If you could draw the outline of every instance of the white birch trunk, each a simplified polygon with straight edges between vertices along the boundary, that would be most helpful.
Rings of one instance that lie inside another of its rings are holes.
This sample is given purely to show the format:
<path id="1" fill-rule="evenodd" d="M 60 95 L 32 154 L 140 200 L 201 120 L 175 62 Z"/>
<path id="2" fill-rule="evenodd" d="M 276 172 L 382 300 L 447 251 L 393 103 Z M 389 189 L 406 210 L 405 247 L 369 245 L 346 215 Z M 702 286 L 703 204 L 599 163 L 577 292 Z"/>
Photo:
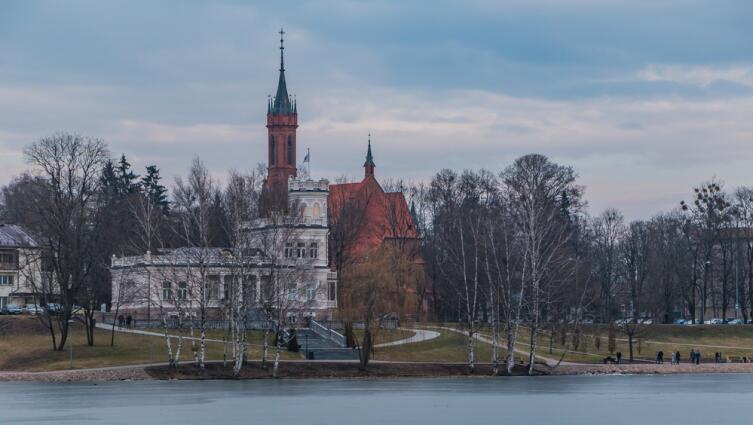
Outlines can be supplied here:
<path id="1" fill-rule="evenodd" d="M 275 359 L 274 361 L 273 372 L 272 376 L 276 378 L 277 377 L 277 373 L 279 368 L 280 356 L 281 351 L 279 341 L 276 345 Z"/>

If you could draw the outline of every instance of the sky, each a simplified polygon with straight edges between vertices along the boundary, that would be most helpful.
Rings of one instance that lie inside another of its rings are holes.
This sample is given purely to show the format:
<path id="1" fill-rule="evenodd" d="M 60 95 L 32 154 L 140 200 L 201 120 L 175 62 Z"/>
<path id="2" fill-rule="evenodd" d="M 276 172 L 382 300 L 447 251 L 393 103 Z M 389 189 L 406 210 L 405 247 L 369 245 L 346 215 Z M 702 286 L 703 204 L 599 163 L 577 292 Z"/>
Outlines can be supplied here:
<path id="1" fill-rule="evenodd" d="M 643 219 L 676 207 L 699 183 L 716 177 L 730 189 L 753 182 L 753 2 L 749 0 L 615 0 L 311 1 L 53 1 L 1 0 L 0 5 L 0 186 L 28 168 L 22 149 L 40 138 L 62 131 L 103 138 L 116 158 L 124 153 L 139 173 L 149 164 L 157 164 L 169 186 L 197 155 L 220 181 L 232 169 L 245 172 L 266 159 L 266 98 L 275 91 L 279 73 L 279 27 L 286 28 L 285 60 L 288 91 L 296 97 L 299 112 L 298 157 L 311 150 L 311 176 L 361 178 L 368 133 L 371 137 L 378 178 L 426 181 L 441 168 L 504 170 L 516 157 L 534 152 L 575 168 L 594 216 L 607 208 L 618 208 L 630 219 Z"/>

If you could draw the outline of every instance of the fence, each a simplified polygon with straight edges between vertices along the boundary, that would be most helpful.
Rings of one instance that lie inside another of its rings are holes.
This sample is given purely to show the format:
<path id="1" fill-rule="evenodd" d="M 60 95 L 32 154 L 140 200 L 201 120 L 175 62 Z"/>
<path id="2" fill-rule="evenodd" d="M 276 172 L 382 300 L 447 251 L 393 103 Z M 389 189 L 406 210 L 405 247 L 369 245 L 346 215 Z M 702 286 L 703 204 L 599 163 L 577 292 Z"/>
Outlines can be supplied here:
<path id="1" fill-rule="evenodd" d="M 309 320 L 309 326 L 312 331 L 323 338 L 327 339 L 335 343 L 341 347 L 345 347 L 347 345 L 345 337 L 331 328 L 324 326 L 317 322 L 313 320 Z"/>

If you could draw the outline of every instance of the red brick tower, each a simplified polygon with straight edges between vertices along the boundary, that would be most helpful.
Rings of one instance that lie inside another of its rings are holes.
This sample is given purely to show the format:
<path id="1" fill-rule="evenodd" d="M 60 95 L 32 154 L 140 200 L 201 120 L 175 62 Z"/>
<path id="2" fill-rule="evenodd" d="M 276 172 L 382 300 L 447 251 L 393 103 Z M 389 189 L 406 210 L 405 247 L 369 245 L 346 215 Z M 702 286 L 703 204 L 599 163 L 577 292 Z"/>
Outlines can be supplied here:
<path id="1" fill-rule="evenodd" d="M 284 70 L 284 59 L 283 54 L 284 50 L 283 39 L 284 32 L 281 28 L 280 50 L 281 60 L 279 79 L 276 96 L 268 102 L 267 126 L 268 130 L 268 172 L 265 186 L 271 190 L 286 193 L 287 189 L 288 177 L 297 175 L 296 160 L 296 130 L 298 126 L 297 121 L 297 108 L 295 102 L 290 99 L 287 91 Z"/>

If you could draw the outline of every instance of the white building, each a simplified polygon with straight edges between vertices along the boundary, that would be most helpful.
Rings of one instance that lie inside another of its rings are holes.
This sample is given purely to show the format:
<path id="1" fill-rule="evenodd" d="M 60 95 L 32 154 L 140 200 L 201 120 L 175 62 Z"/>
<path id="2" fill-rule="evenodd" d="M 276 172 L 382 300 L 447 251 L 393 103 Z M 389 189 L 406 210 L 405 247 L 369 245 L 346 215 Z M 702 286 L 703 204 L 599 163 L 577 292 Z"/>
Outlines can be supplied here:
<path id="1" fill-rule="evenodd" d="M 0 224 L 0 308 L 8 304 L 15 304 L 22 307 L 28 304 L 40 304 L 40 293 L 44 292 L 41 269 L 41 250 L 35 240 L 20 226 L 7 224 Z"/>
<path id="2" fill-rule="evenodd" d="M 242 279 L 242 291 L 250 310 L 270 309 L 268 303 L 274 298 L 275 308 L 284 309 L 289 321 L 295 321 L 303 317 L 330 318 L 337 305 L 336 294 L 336 274 L 329 270 L 327 248 L 328 240 L 327 201 L 329 182 L 323 179 L 318 181 L 290 179 L 288 197 L 291 213 L 284 216 L 257 219 L 243 226 L 244 245 L 235 249 L 227 248 L 181 248 L 165 250 L 138 256 L 112 257 L 112 308 L 140 319 L 158 319 L 161 309 L 174 311 L 180 308 L 195 310 L 203 302 L 213 318 L 224 319 L 233 282 Z M 197 300 L 203 283 L 206 302 Z"/>

